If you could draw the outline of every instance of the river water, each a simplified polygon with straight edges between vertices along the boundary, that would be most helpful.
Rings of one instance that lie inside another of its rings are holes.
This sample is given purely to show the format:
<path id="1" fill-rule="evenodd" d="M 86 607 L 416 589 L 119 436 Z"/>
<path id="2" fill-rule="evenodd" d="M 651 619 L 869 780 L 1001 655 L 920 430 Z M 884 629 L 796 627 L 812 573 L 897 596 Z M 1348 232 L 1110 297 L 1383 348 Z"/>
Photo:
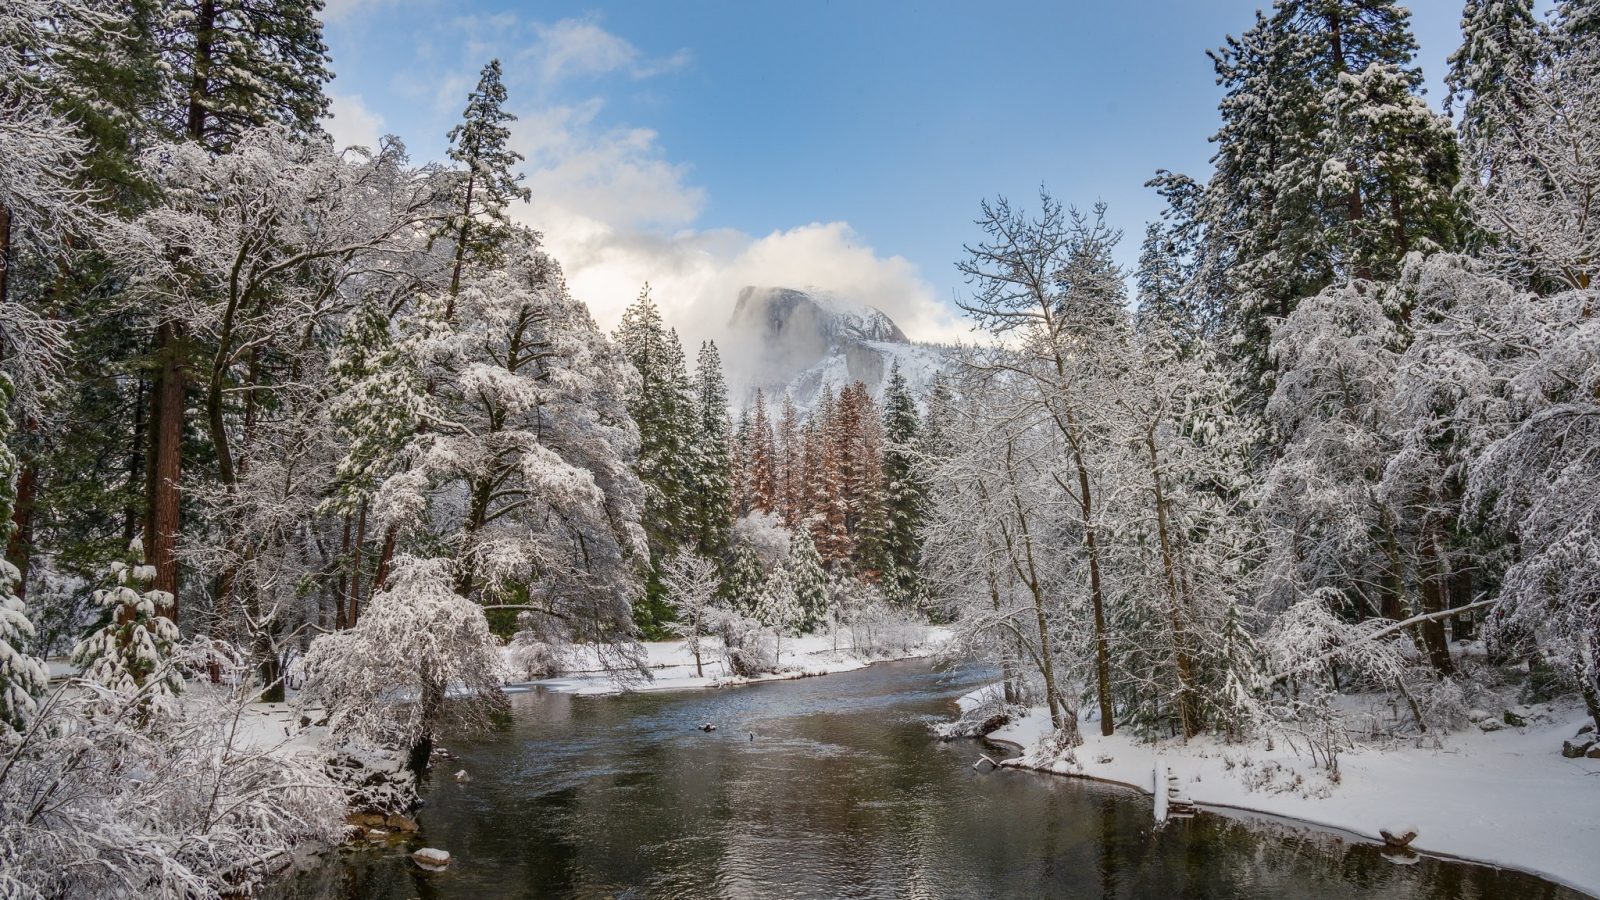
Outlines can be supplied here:
<path id="1" fill-rule="evenodd" d="M 941 673 L 923 661 L 879 664 L 854 673 L 725 689 L 588 698 L 537 691 L 512 696 L 513 721 L 501 730 L 450 744 L 460 760 L 441 763 L 426 796 L 419 842 L 339 852 L 280 888 L 292 900 L 488 900 L 532 898 L 1381 898 L 1560 900 L 1582 896 L 1528 875 L 1426 858 L 1401 866 L 1383 858 L 1379 848 L 1309 829 L 1205 814 L 1153 829 L 1151 799 L 1127 789 L 1025 772 L 978 773 L 970 766 L 981 752 L 997 757 L 1007 749 L 971 740 L 942 743 L 929 736 L 928 722 L 951 715 L 953 700 L 990 677 L 977 669 Z M 422 872 L 406 855 L 423 844 L 449 850 L 454 863 L 443 872 Z M 463 785 L 448 776 L 459 768 L 471 774 Z M 695 728 L 706 721 L 719 727 L 709 734 Z"/>

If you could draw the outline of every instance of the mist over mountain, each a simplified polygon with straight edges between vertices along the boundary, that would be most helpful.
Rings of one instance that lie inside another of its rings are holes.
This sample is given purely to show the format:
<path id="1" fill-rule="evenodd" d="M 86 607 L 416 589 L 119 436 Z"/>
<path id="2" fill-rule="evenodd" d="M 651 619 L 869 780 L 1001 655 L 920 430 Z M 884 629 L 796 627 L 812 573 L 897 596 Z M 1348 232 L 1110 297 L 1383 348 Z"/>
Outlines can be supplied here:
<path id="1" fill-rule="evenodd" d="M 918 397 L 932 384 L 934 375 L 949 366 L 944 352 L 936 346 L 912 343 L 895 322 L 877 308 L 825 291 L 775 287 L 747 286 L 740 290 L 727 330 L 724 349 L 732 403 L 741 406 L 751 403 L 758 388 L 775 403 L 787 391 L 801 411 L 812 409 L 825 386 L 834 390 L 858 380 L 864 383 L 878 400 L 896 363 Z"/>

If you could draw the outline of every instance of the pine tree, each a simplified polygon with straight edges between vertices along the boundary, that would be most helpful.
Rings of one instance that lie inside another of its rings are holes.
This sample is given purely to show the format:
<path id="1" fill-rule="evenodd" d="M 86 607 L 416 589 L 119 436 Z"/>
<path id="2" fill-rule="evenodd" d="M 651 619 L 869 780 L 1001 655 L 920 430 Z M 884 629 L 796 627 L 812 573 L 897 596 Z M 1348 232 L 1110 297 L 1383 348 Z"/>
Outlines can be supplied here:
<path id="1" fill-rule="evenodd" d="M 698 531 L 693 505 L 696 496 L 695 469 L 696 410 L 683 355 L 675 331 L 666 330 L 646 285 L 633 305 L 626 310 L 614 338 L 641 378 L 628 395 L 628 411 L 638 428 L 640 444 L 637 471 L 647 494 L 642 522 L 650 548 L 652 567 L 645 600 L 637 614 L 646 629 L 654 634 L 671 614 L 659 576 L 661 565 L 694 539 Z"/>
<path id="2" fill-rule="evenodd" d="M 1271 323 L 1287 317 L 1299 301 L 1341 278 L 1390 278 L 1407 251 L 1454 247 L 1460 224 L 1451 193 L 1459 176 L 1457 155 L 1446 124 L 1428 111 L 1420 98 L 1422 75 L 1413 63 L 1416 50 L 1407 11 L 1390 0 L 1284 0 L 1270 17 L 1259 14 L 1255 26 L 1211 55 L 1226 92 L 1213 177 L 1190 211 L 1204 231 L 1196 282 L 1225 293 L 1219 300 L 1249 407 L 1259 411 L 1272 389 L 1272 365 L 1268 352 Z M 1157 178 L 1170 191 L 1179 188 L 1177 175 Z"/>
<path id="3" fill-rule="evenodd" d="M 155 27 L 164 69 L 169 75 L 169 134 L 186 136 L 214 151 L 226 151 L 244 130 L 274 121 L 304 134 L 318 133 L 329 104 L 322 86 L 332 78 L 320 18 L 322 0 L 176 0 L 163 6 Z"/>
<path id="4" fill-rule="evenodd" d="M 892 369 L 884 396 L 883 426 L 885 439 L 882 458 L 883 506 L 886 521 L 880 554 L 881 587 L 885 597 L 893 602 L 905 604 L 914 600 L 921 593 L 917 575 L 921 552 L 920 530 L 923 521 L 926 490 L 918 456 L 919 423 L 915 402 L 909 392 L 906 381 L 897 364 Z"/>
<path id="5" fill-rule="evenodd" d="M 797 596 L 795 584 L 788 568 L 781 566 L 774 569 L 768 576 L 758 596 L 753 615 L 761 624 L 773 630 L 776 637 L 777 648 L 775 658 L 781 668 L 781 645 L 783 636 L 795 636 L 804 620 L 804 611 Z"/>
<path id="6" fill-rule="evenodd" d="M 816 549 L 808 528 L 803 527 L 796 530 L 791 545 L 790 556 L 786 563 L 796 598 L 802 613 L 799 629 L 802 633 L 810 633 L 827 620 L 828 612 L 827 578 L 823 569 L 822 560 Z"/>
<path id="7" fill-rule="evenodd" d="M 776 508 L 777 490 L 777 469 L 772 425 L 767 412 L 763 391 L 758 388 L 755 395 L 747 447 L 750 505 L 752 509 L 770 513 Z"/>
<path id="8" fill-rule="evenodd" d="M 1467 0 L 1461 19 L 1462 44 L 1449 58 L 1450 68 L 1445 80 L 1449 89 L 1444 108 L 1450 113 L 1459 100 L 1462 114 L 1457 127 L 1463 143 L 1471 154 L 1481 153 L 1507 113 L 1522 105 L 1519 86 L 1533 75 L 1545 53 L 1545 27 L 1535 19 L 1532 0 Z"/>
<path id="9" fill-rule="evenodd" d="M 501 65 L 496 58 L 483 68 L 478 85 L 469 96 L 462 122 L 449 132 L 449 158 L 463 168 L 448 204 L 449 212 L 444 228 L 455 244 L 450 290 L 452 298 L 459 292 L 463 268 L 469 261 L 492 267 L 501 258 L 504 245 L 514 231 L 505 210 L 513 200 L 527 201 L 531 196 L 529 189 L 519 186 L 524 176 L 510 172 L 524 157 L 506 147 L 511 134 L 505 124 L 517 118 L 501 109 L 508 95 L 501 81 Z M 453 304 L 447 308 L 447 317 L 453 313 Z"/>
<path id="10" fill-rule="evenodd" d="M 800 418 L 791 396 L 785 392 L 775 438 L 777 510 L 785 525 L 793 531 L 798 528 L 803 517 L 801 507 L 801 495 L 802 491 Z"/>
<path id="11" fill-rule="evenodd" d="M 728 545 L 728 530 L 733 519 L 733 478 L 726 388 L 718 352 L 714 343 L 707 341 L 700 348 L 692 387 L 697 427 L 693 435 L 693 446 L 691 480 L 694 497 L 691 527 L 700 552 L 715 559 L 723 557 Z"/>
<path id="12" fill-rule="evenodd" d="M 180 636 L 174 622 L 157 612 L 171 602 L 162 591 L 148 587 L 157 577 L 153 566 L 139 564 L 143 549 L 136 541 L 130 545 L 128 561 L 113 563 L 109 571 L 114 584 L 95 593 L 96 600 L 109 612 L 111 621 L 75 647 L 71 660 L 89 680 L 127 695 L 148 691 L 144 706 L 157 711 L 169 709 L 184 686 L 181 674 L 166 665 Z"/>

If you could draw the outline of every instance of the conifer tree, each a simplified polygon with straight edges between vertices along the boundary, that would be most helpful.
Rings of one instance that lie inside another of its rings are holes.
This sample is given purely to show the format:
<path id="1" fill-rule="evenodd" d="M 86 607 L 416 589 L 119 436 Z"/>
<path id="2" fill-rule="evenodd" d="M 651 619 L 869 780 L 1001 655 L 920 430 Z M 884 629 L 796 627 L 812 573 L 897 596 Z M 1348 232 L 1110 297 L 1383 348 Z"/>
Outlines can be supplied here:
<path id="1" fill-rule="evenodd" d="M 501 258 L 505 243 L 514 231 L 505 209 L 513 200 L 527 201 L 531 196 L 529 189 L 519 186 L 523 176 L 510 170 L 524 158 L 506 146 L 511 134 L 505 124 L 517 118 L 501 108 L 508 96 L 501 80 L 501 67 L 497 58 L 483 68 L 478 85 L 469 96 L 462 122 L 449 132 L 449 158 L 463 168 L 448 204 L 449 210 L 444 229 L 455 243 L 450 289 L 452 298 L 459 292 L 463 268 L 470 261 L 492 266 Z M 447 309 L 447 317 L 453 313 L 453 303 Z"/>
<path id="2" fill-rule="evenodd" d="M 720 558 L 728 546 L 728 531 L 733 518 L 733 478 L 726 388 L 719 355 L 714 342 L 706 341 L 701 344 L 692 386 L 696 424 L 692 437 L 691 482 L 694 496 L 691 529 L 700 552 L 713 558 Z"/>
<path id="3" fill-rule="evenodd" d="M 771 513 L 776 508 L 777 472 L 772 424 L 767 412 L 763 391 L 758 388 L 755 396 L 746 453 L 748 458 L 750 505 L 752 509 Z"/>
<path id="4" fill-rule="evenodd" d="M 886 521 L 880 554 L 881 585 L 884 596 L 895 603 L 908 603 L 920 594 L 917 572 L 921 553 L 919 531 L 923 521 L 926 490 L 918 456 L 919 422 L 915 403 L 897 363 L 893 368 L 884 395 L 883 425 L 885 438 L 882 458 L 883 508 Z"/>
<path id="5" fill-rule="evenodd" d="M 156 577 L 155 567 L 139 564 L 143 549 L 136 540 L 129 547 L 129 559 L 110 565 L 111 586 L 96 592 L 96 600 L 110 611 L 110 622 L 78 644 L 72 653 L 72 662 L 88 679 L 120 693 L 133 694 L 149 689 L 146 705 L 157 710 L 171 709 L 174 699 L 183 689 L 183 680 L 175 670 L 165 667 L 180 636 L 174 622 L 157 612 L 171 602 L 162 591 L 149 587 Z"/>
<path id="6" fill-rule="evenodd" d="M 1425 109 L 1407 10 L 1390 0 L 1284 0 L 1245 33 L 1211 55 L 1226 92 L 1214 175 L 1198 199 L 1181 190 L 1178 176 L 1163 175 L 1156 180 L 1176 197 L 1175 214 L 1198 218 L 1203 235 L 1194 284 L 1217 292 L 1249 408 L 1260 411 L 1273 385 L 1268 347 L 1272 322 L 1288 317 L 1299 301 L 1341 278 L 1387 278 L 1395 276 L 1406 251 L 1451 248 L 1458 242 L 1459 214 L 1451 196 L 1460 167 L 1447 124 Z"/>
<path id="7" fill-rule="evenodd" d="M 305 134 L 317 133 L 329 106 L 322 86 L 333 77 L 327 66 L 330 61 L 322 36 L 322 0 L 179 0 L 163 5 L 156 27 L 164 70 L 169 73 L 171 135 L 180 134 L 215 151 L 226 151 L 244 130 L 273 121 Z"/>
<path id="8" fill-rule="evenodd" d="M 792 398 L 786 391 L 784 396 L 775 436 L 777 510 L 785 525 L 792 530 L 797 529 L 802 518 L 800 497 L 801 489 L 801 473 L 800 418 Z"/>
<path id="9" fill-rule="evenodd" d="M 781 652 L 782 638 L 786 635 L 795 636 L 804 620 L 804 611 L 797 596 L 795 584 L 787 567 L 779 566 L 770 573 L 762 587 L 752 614 L 760 623 L 774 631 L 777 646 L 775 656 L 781 668 Z"/>
<path id="10" fill-rule="evenodd" d="M 796 530 L 791 545 L 790 556 L 786 563 L 796 598 L 802 612 L 799 630 L 807 634 L 827 620 L 828 610 L 827 577 L 808 528 L 802 527 Z"/>
<path id="11" fill-rule="evenodd" d="M 693 503 L 695 496 L 695 406 L 682 351 L 675 332 L 666 329 L 646 285 L 633 305 L 627 309 L 613 338 L 641 377 L 628 396 L 629 413 L 639 429 L 640 446 L 637 469 L 647 495 L 642 520 L 650 549 L 652 567 L 644 607 L 640 611 L 641 623 L 651 631 L 671 615 L 659 577 L 661 565 L 687 543 L 694 541 L 697 531 Z"/>
<path id="12" fill-rule="evenodd" d="M 1444 108 L 1451 113 L 1459 101 L 1461 112 L 1458 129 L 1463 143 L 1471 154 L 1481 153 L 1508 112 L 1522 105 L 1520 89 L 1533 74 L 1544 54 L 1545 27 L 1535 19 L 1532 0 L 1467 0 L 1461 19 L 1462 44 L 1449 58 L 1450 67 L 1445 79 L 1449 89 Z"/>

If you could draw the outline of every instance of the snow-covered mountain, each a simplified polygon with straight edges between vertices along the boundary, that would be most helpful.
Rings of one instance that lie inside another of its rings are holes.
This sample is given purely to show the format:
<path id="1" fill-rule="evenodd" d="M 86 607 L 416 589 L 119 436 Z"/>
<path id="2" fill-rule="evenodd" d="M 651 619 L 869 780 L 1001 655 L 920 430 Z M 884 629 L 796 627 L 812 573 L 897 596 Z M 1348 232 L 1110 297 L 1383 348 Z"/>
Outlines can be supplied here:
<path id="1" fill-rule="evenodd" d="M 812 409 L 825 385 L 834 390 L 857 380 L 865 383 L 878 400 L 896 363 L 918 398 L 932 383 L 935 373 L 949 367 L 944 352 L 936 346 L 913 343 L 887 315 L 875 308 L 829 292 L 750 286 L 741 289 L 728 328 L 730 333 L 725 351 L 732 401 L 741 406 L 751 402 L 758 387 L 775 402 L 787 391 L 801 411 Z"/>

